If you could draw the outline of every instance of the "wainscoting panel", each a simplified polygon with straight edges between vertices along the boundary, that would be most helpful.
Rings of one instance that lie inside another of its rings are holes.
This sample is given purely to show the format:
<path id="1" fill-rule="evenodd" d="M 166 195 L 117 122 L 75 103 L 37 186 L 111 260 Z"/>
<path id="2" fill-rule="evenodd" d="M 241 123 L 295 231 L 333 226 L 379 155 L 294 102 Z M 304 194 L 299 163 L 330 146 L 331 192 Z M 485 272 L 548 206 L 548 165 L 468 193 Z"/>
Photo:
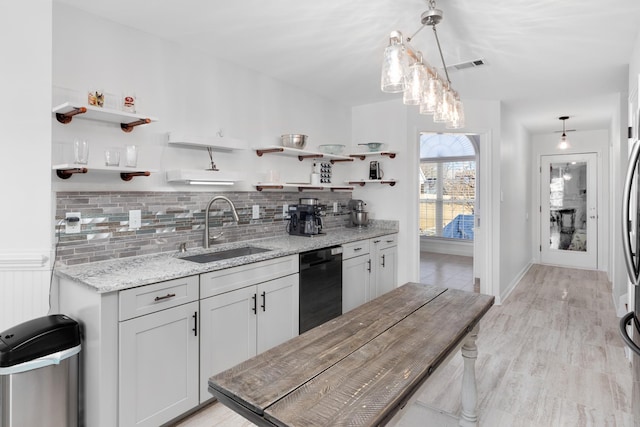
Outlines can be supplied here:
<path id="1" fill-rule="evenodd" d="M 21 256 L 0 254 L 0 332 L 5 330 L 15 325 L 34 318 L 47 315 L 49 308 L 49 298 L 50 272 L 47 258 L 43 256 Z"/>

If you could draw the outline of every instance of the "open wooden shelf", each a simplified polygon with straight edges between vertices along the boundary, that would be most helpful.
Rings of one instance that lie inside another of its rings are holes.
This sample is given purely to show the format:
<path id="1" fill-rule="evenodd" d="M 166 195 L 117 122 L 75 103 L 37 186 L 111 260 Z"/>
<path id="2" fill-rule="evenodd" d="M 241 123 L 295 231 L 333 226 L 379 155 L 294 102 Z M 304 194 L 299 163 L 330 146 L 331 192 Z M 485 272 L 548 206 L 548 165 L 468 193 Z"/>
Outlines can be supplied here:
<path id="1" fill-rule="evenodd" d="M 335 155 L 312 151 L 291 148 L 279 146 L 268 146 L 264 147 L 255 148 L 257 156 L 261 157 L 265 154 L 274 154 L 292 157 L 296 157 L 301 161 L 308 159 L 324 159 L 329 160 L 332 164 L 338 162 L 351 162 L 355 159 L 351 158 L 352 157 Z"/>
<path id="2" fill-rule="evenodd" d="M 157 121 L 157 118 L 149 117 L 134 113 L 130 113 L 118 110 L 92 106 L 85 106 L 68 102 L 66 102 L 53 108 L 52 112 L 56 115 L 56 119 L 61 123 L 66 124 L 70 123 L 74 117 L 83 119 L 107 122 L 112 123 L 118 123 L 123 131 L 128 133 L 132 131 L 134 127 L 145 124 Z"/>
<path id="3" fill-rule="evenodd" d="M 387 156 L 392 159 L 396 157 L 397 153 L 396 152 L 388 151 L 378 151 L 374 152 L 366 152 L 349 154 L 349 157 L 353 158 L 357 158 L 361 160 L 365 160 L 366 157 L 373 156 Z"/>
<path id="4" fill-rule="evenodd" d="M 351 191 L 355 188 L 352 186 L 345 186 L 326 184 L 313 185 L 309 183 L 257 183 L 255 186 L 258 191 L 269 190 L 274 190 L 297 189 L 298 192 L 305 191 Z"/>
<path id="5" fill-rule="evenodd" d="M 394 186 L 397 182 L 397 180 L 393 179 L 388 179 L 374 180 L 368 179 L 370 180 L 354 180 L 346 181 L 347 184 L 352 185 L 356 185 L 363 186 L 368 183 L 387 184 L 391 186 Z"/>
<path id="6" fill-rule="evenodd" d="M 78 173 L 84 174 L 90 171 L 104 171 L 120 173 L 120 176 L 123 181 L 129 181 L 133 179 L 133 177 L 140 176 L 150 176 L 151 173 L 157 171 L 149 170 L 145 170 L 142 168 L 138 168 L 115 166 L 111 167 L 107 166 L 88 166 L 72 164 L 59 164 L 52 166 L 52 169 L 56 171 L 57 176 L 62 179 L 68 179 Z"/>
<path id="7" fill-rule="evenodd" d="M 169 132 L 168 137 L 168 143 L 171 145 L 175 145 L 205 148 L 211 148 L 214 150 L 223 151 L 246 150 L 248 146 L 246 141 L 225 136 L 220 136 L 220 134 L 213 136 L 189 135 L 178 132 Z"/>

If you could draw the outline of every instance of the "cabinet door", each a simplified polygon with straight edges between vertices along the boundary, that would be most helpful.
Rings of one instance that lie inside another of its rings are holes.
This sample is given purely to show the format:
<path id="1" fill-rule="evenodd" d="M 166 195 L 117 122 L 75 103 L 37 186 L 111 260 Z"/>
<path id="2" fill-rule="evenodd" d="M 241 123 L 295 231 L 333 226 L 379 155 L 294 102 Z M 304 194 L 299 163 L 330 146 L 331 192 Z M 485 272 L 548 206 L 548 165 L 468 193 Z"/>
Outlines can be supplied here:
<path id="1" fill-rule="evenodd" d="M 261 353 L 298 335 L 299 327 L 299 275 L 295 274 L 259 284 L 257 288 L 258 296 L 257 339 L 257 352 Z"/>
<path id="2" fill-rule="evenodd" d="M 186 304 L 119 323 L 119 425 L 123 427 L 128 426 L 158 426 L 198 405 L 198 338 L 196 334 L 198 306 L 197 302 Z"/>
<path id="3" fill-rule="evenodd" d="M 342 301 L 342 312 L 344 313 L 365 303 L 370 299 L 371 259 L 369 255 L 365 255 L 349 259 L 343 261 L 342 265 L 343 277 L 342 290 L 343 294 Z"/>
<path id="4" fill-rule="evenodd" d="M 372 295 L 372 299 L 382 295 L 392 290 L 396 287 L 397 267 L 397 246 L 393 246 L 376 251 L 376 260 L 377 264 L 376 269 L 376 275 L 374 291 L 376 295 Z"/>
<path id="5" fill-rule="evenodd" d="M 253 310 L 258 304 L 256 297 L 256 285 L 204 299 L 200 301 L 201 322 L 200 341 L 200 403 L 213 397 L 208 391 L 208 379 L 214 375 L 256 355 L 256 315 Z"/>

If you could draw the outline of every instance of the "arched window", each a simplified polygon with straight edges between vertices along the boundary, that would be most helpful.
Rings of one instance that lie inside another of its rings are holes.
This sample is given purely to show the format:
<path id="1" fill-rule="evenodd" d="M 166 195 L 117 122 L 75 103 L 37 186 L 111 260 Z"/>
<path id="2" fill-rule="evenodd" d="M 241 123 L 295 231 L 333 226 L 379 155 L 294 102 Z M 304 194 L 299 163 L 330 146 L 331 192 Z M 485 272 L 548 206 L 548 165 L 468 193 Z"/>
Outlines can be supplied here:
<path id="1" fill-rule="evenodd" d="M 475 135 L 431 133 L 423 133 L 420 137 L 420 235 L 426 237 L 436 237 L 454 239 L 473 240 L 475 198 L 476 194 L 476 148 L 477 140 Z"/>

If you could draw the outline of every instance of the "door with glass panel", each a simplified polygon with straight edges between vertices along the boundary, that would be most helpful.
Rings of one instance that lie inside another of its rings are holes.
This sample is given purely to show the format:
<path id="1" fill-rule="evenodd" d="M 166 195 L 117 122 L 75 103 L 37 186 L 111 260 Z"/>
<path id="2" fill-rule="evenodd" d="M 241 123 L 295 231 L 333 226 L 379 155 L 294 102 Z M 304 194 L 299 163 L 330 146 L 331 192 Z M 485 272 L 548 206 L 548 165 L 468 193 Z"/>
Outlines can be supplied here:
<path id="1" fill-rule="evenodd" d="M 541 190 L 540 225 L 541 244 L 541 263 L 571 267 L 597 269 L 598 232 L 597 221 L 598 216 L 597 197 L 597 155 L 593 153 L 541 156 Z"/>

